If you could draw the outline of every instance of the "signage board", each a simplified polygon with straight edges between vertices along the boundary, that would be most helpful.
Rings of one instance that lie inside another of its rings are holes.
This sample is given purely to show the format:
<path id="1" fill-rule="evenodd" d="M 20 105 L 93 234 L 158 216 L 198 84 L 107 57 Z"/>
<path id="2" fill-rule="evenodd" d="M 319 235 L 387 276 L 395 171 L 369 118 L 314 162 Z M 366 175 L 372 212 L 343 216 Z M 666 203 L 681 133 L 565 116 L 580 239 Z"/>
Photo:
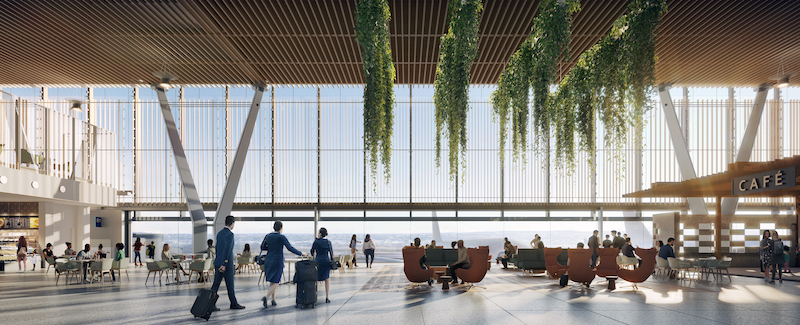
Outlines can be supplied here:
<path id="1" fill-rule="evenodd" d="M 783 189 L 791 188 L 796 186 L 796 166 L 788 167 L 750 175 L 738 177 L 732 179 L 732 195 L 737 196 L 761 192 Z"/>

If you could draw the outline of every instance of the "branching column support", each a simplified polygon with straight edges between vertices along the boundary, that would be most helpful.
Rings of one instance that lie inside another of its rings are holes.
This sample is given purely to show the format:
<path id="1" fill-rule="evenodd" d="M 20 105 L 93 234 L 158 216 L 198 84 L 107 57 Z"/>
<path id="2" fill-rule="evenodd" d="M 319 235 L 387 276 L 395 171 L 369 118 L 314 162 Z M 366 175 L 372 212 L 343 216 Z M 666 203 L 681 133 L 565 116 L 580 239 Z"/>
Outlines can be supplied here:
<path id="1" fill-rule="evenodd" d="M 685 139 L 682 133 L 669 90 L 671 86 L 662 84 L 658 87 L 663 109 L 679 167 L 683 180 L 689 180 L 697 177 L 688 149 Z M 693 215 L 707 215 L 708 211 L 703 198 L 688 198 L 689 207 Z"/>
<path id="2" fill-rule="evenodd" d="M 195 182 L 192 176 L 183 145 L 181 141 L 173 115 L 164 89 L 156 87 L 153 87 L 157 94 L 162 113 L 165 123 L 169 140 L 172 148 L 182 185 L 186 198 L 188 207 L 193 223 L 193 239 L 192 252 L 199 252 L 207 249 L 206 239 L 207 237 L 207 224 L 202 205 L 200 201 Z"/>
<path id="3" fill-rule="evenodd" d="M 239 140 L 235 155 L 228 171 L 228 177 L 219 203 L 215 214 L 214 223 L 214 235 L 225 227 L 225 217 L 231 214 L 233 204 L 236 194 L 252 136 L 260 109 L 260 105 L 266 85 L 261 84 L 252 86 L 255 91 L 250 107 L 240 140 Z"/>
<path id="4" fill-rule="evenodd" d="M 767 84 L 763 84 L 755 90 L 758 92 L 749 118 L 738 154 L 737 153 L 735 162 L 748 162 L 751 156 L 756 136 L 765 105 L 767 94 L 771 86 Z M 738 197 L 726 197 L 722 199 L 721 212 L 724 215 L 734 215 L 738 205 Z"/>

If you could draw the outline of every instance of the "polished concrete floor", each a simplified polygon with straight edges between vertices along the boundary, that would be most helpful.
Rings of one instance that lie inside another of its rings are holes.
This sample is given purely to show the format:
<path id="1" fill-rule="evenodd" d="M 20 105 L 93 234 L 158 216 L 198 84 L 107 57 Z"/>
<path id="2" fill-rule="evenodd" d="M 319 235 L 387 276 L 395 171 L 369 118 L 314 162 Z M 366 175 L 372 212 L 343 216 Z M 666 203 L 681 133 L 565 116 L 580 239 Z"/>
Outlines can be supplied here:
<path id="1" fill-rule="evenodd" d="M 130 280 L 109 284 L 63 284 L 63 277 L 56 286 L 52 270 L 46 276 L 42 270 L 17 274 L 15 264 L 7 264 L 7 271 L 0 273 L 0 318 L 4 324 L 300 324 L 620 324 L 800 324 L 800 282 L 791 281 L 769 284 L 758 278 L 733 276 L 731 281 L 671 281 L 651 278 L 636 289 L 623 281 L 617 284 L 617 291 L 607 291 L 605 280 L 597 278 L 589 290 L 576 285 L 558 287 L 557 282 L 541 275 L 527 276 L 516 270 L 503 270 L 494 265 L 484 280 L 475 287 L 457 286 L 444 292 L 440 285 L 416 287 L 407 283 L 400 264 L 376 264 L 370 269 L 361 267 L 341 273 L 332 272 L 331 304 L 324 303 L 324 286 L 319 287 L 319 304 L 313 309 L 302 310 L 294 308 L 295 286 L 290 284 L 280 285 L 277 292 L 277 306 L 264 310 L 259 299 L 266 293 L 266 285 L 258 285 L 258 274 L 238 274 L 235 281 L 238 301 L 248 308 L 241 310 L 230 310 L 224 288 L 220 288 L 219 312 L 214 313 L 209 322 L 193 318 L 189 311 L 199 288 L 211 286 L 197 283 L 177 285 L 144 284 L 147 268 L 130 266 Z"/>

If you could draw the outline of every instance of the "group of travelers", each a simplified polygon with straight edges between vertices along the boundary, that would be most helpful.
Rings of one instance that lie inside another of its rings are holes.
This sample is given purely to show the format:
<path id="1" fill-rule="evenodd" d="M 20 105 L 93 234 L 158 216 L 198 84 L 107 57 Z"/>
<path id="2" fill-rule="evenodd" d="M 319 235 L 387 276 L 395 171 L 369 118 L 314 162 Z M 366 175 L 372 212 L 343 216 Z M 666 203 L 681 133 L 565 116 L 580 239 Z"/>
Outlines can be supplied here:
<path id="1" fill-rule="evenodd" d="M 779 281 L 782 283 L 782 277 L 783 269 L 787 269 L 787 272 L 792 272 L 789 268 L 789 247 L 784 244 L 777 231 L 764 230 L 759 247 L 759 253 L 762 271 L 764 272 L 764 280 L 774 284 L 777 272 Z M 772 274 L 771 279 L 769 275 L 770 270 Z"/>
<path id="2" fill-rule="evenodd" d="M 463 240 L 460 240 L 451 242 L 451 248 L 457 250 L 457 260 L 450 264 L 444 266 L 448 269 L 445 274 L 452 277 L 452 284 L 458 284 L 458 278 L 455 273 L 455 269 L 470 269 L 470 260 L 465 246 Z M 435 240 L 432 240 L 430 244 L 426 246 L 421 245 L 421 241 L 420 238 L 415 238 L 411 247 L 429 249 L 434 249 L 438 248 Z M 419 262 L 422 269 L 427 269 L 431 266 L 427 262 L 427 256 L 424 254 Z M 433 279 L 428 280 L 429 285 L 433 283 Z M 460 284 L 464 284 L 463 279 Z"/>
<path id="3" fill-rule="evenodd" d="M 376 248 L 375 242 L 371 238 L 370 234 L 366 234 L 362 246 L 363 252 L 365 256 L 365 260 L 367 268 L 371 268 L 374 261 L 374 256 Z M 349 246 L 351 251 L 352 257 L 353 255 L 351 262 L 354 267 L 358 267 L 357 262 L 357 257 L 356 253 L 358 250 L 358 244 L 363 242 L 357 240 L 357 235 L 353 233 Z"/>

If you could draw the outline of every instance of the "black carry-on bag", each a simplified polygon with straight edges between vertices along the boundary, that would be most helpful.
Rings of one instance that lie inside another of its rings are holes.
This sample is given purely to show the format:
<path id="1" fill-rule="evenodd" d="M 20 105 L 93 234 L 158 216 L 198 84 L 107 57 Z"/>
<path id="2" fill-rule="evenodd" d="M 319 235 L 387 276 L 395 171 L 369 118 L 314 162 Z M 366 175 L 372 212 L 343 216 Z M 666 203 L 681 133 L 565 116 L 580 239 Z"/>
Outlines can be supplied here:
<path id="1" fill-rule="evenodd" d="M 307 260 L 303 260 L 296 263 L 296 271 L 293 282 L 297 285 L 296 301 L 296 308 L 314 308 L 317 301 L 317 264 L 315 261 Z"/>
<path id="2" fill-rule="evenodd" d="M 211 315 L 211 311 L 215 306 L 218 298 L 218 294 L 208 289 L 201 289 L 192 307 L 191 311 L 195 318 L 198 317 L 202 318 L 208 321 Z"/>

